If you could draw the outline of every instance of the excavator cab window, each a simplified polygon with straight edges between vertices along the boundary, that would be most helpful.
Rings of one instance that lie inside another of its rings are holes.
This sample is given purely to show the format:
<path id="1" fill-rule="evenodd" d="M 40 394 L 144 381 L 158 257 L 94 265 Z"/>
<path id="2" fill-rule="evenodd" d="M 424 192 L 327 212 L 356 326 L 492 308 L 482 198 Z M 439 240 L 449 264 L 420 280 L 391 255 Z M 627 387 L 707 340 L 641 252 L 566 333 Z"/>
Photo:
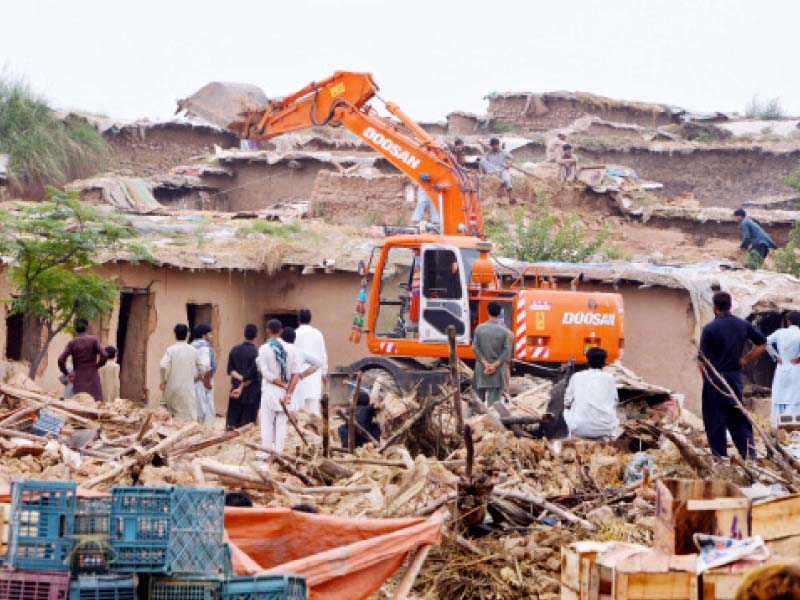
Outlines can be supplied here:
<path id="1" fill-rule="evenodd" d="M 470 338 L 469 317 L 469 307 L 465 275 L 464 260 L 458 248 L 433 244 L 422 244 L 422 292 L 420 302 L 419 337 L 421 342 L 444 342 L 447 338 L 447 328 L 451 325 L 455 327 L 458 343 L 468 343 Z"/>
<path id="2" fill-rule="evenodd" d="M 416 337 L 417 324 L 412 313 L 412 299 L 414 283 L 414 273 L 415 265 L 418 261 L 414 248 L 400 247 L 391 247 L 388 252 L 381 273 L 378 312 L 374 328 L 375 336 L 401 339 L 405 338 Z"/>

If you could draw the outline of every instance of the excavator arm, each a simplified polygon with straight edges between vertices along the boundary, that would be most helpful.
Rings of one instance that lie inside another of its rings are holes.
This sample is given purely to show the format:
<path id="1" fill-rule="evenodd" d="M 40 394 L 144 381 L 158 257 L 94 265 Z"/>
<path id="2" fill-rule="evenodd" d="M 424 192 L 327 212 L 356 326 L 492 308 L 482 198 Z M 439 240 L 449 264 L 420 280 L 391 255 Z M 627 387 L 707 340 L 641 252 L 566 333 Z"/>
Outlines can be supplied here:
<path id="1" fill-rule="evenodd" d="M 359 137 L 422 188 L 437 208 L 441 218 L 441 233 L 445 235 L 468 235 L 484 237 L 483 220 L 479 202 L 477 181 L 458 164 L 451 153 L 393 103 L 382 100 L 371 74 L 340 71 L 320 82 L 313 82 L 290 96 L 276 100 L 270 100 L 264 107 L 241 114 L 243 118 L 230 124 L 229 128 L 242 139 L 267 140 L 280 135 L 316 126 L 328 125 L 335 126 L 342 125 Z M 379 114 L 367 104 L 373 97 L 383 101 L 385 108 L 399 123 Z"/>

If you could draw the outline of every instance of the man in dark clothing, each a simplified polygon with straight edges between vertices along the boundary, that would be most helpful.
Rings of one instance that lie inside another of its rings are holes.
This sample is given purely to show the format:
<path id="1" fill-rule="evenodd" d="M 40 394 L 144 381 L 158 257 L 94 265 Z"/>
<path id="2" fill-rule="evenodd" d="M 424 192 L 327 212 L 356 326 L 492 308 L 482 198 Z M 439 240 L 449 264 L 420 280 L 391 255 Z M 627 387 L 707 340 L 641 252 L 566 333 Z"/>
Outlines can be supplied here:
<path id="1" fill-rule="evenodd" d="M 770 249 L 775 249 L 777 246 L 762 227 L 749 218 L 743 209 L 738 209 L 733 213 L 739 223 L 742 231 L 742 242 L 740 247 L 745 253 L 749 253 L 751 249 L 757 252 L 761 258 L 761 263 L 765 260 Z"/>
<path id="2" fill-rule="evenodd" d="M 700 351 L 734 391 L 738 399 L 734 400 L 728 395 L 726 386 L 707 367 L 704 376 L 702 394 L 702 411 L 705 430 L 714 459 L 727 458 L 726 430 L 730 433 L 737 450 L 744 460 L 755 457 L 752 426 L 735 402 L 742 402 L 743 393 L 742 368 L 762 354 L 766 348 L 767 340 L 751 323 L 731 314 L 731 296 L 726 292 L 716 292 L 713 297 L 715 319 L 703 328 L 700 343 Z M 743 358 L 744 346 L 749 339 L 755 347 Z"/>
<path id="3" fill-rule="evenodd" d="M 90 395 L 98 402 L 103 402 L 103 393 L 99 370 L 107 361 L 107 356 L 105 350 L 97 338 L 86 333 L 88 322 L 84 319 L 77 319 L 74 326 L 77 336 L 70 341 L 58 359 L 58 366 L 61 372 L 73 386 L 73 393 L 86 393 Z M 71 356 L 72 358 L 73 371 L 69 372 L 65 361 Z"/>
<path id="4" fill-rule="evenodd" d="M 369 432 L 376 440 L 380 440 L 381 431 L 379 425 L 375 420 L 377 412 L 375 408 L 370 402 L 369 394 L 365 392 L 360 392 L 357 401 L 355 417 L 356 422 L 365 430 Z M 348 444 L 349 429 L 348 423 L 344 423 L 338 427 L 338 430 L 343 448 L 347 448 Z M 371 441 L 356 428 L 355 437 L 355 447 L 360 447 Z"/>
<path id="5" fill-rule="evenodd" d="M 257 338 L 258 329 L 255 324 L 248 324 L 245 328 L 244 333 L 245 341 L 231 349 L 228 360 L 227 372 L 231 378 L 231 391 L 229 395 L 229 404 L 226 417 L 226 429 L 235 429 L 256 421 L 261 399 L 261 378 L 256 365 L 256 359 L 258 355 L 258 349 L 253 342 Z"/>

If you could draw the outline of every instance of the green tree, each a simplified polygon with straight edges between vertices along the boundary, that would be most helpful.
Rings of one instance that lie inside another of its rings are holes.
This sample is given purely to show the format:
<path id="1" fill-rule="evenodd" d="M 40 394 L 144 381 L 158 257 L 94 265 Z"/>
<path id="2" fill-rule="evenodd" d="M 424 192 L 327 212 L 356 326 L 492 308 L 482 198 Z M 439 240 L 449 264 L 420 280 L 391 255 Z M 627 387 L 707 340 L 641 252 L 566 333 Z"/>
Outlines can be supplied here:
<path id="1" fill-rule="evenodd" d="M 549 198 L 538 199 L 532 215 L 527 215 L 524 208 L 519 208 L 511 212 L 511 221 L 509 225 L 491 224 L 488 229 L 489 236 L 497 243 L 502 256 L 528 262 L 548 261 L 581 262 L 600 251 L 608 236 L 608 231 L 602 230 L 592 239 L 587 239 L 586 229 L 578 215 L 574 213 L 568 213 L 560 222 L 553 213 Z"/>
<path id="2" fill-rule="evenodd" d="M 132 233 L 130 228 L 102 215 L 93 207 L 81 204 L 77 192 L 63 192 L 50 187 L 47 202 L 27 205 L 16 211 L 0 211 L 0 251 L 11 260 L 9 275 L 14 296 L 3 300 L 10 306 L 10 313 L 22 315 L 24 336 L 23 356 L 30 361 L 29 376 L 35 378 L 39 367 L 56 335 L 69 327 L 76 318 L 97 319 L 111 310 L 117 291 L 116 285 L 93 272 L 101 252 L 112 249 Z"/>

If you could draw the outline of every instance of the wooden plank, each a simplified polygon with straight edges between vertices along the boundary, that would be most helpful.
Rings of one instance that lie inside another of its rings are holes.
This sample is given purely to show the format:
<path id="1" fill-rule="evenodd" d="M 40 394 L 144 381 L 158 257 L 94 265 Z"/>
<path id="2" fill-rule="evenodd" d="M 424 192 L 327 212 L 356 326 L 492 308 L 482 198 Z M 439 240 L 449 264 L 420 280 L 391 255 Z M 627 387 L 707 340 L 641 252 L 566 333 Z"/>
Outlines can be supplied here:
<path id="1" fill-rule="evenodd" d="M 704 593 L 703 600 L 733 600 L 736 595 L 736 591 L 746 575 L 746 572 L 734 573 L 715 573 L 711 571 L 704 573 L 701 577 Z M 704 594 L 711 594 L 709 598 Z"/>
<path id="2" fill-rule="evenodd" d="M 792 495 L 761 504 L 754 505 L 751 510 L 752 518 L 752 535 L 759 535 L 766 541 L 800 535 L 800 495 Z"/>
<path id="3" fill-rule="evenodd" d="M 0 556 L 4 556 L 7 552 L 10 532 L 10 527 L 9 525 L 10 521 L 11 505 L 7 503 L 2 503 L 0 506 Z"/>
<path id="4" fill-rule="evenodd" d="M 694 573 L 669 571 L 671 572 L 651 573 L 642 572 L 634 573 L 616 573 L 612 595 L 615 600 L 697 600 L 698 594 L 697 577 Z"/>
<path id="5" fill-rule="evenodd" d="M 747 498 L 715 498 L 713 499 L 691 499 L 687 501 L 686 506 L 687 510 L 692 511 L 705 511 L 746 509 L 750 507 L 751 500 Z"/>
<path id="6" fill-rule="evenodd" d="M 562 584 L 561 589 L 561 600 L 582 600 L 578 592 Z"/>
<path id="7" fill-rule="evenodd" d="M 766 542 L 767 547 L 773 555 L 783 557 L 791 557 L 794 561 L 800 554 L 800 536 L 792 536 L 783 538 L 770 540 Z"/>
<path id="8" fill-rule="evenodd" d="M 573 590 L 580 590 L 580 563 L 581 555 L 576 551 L 568 547 L 561 547 L 561 579 L 562 589 L 565 585 Z"/>

